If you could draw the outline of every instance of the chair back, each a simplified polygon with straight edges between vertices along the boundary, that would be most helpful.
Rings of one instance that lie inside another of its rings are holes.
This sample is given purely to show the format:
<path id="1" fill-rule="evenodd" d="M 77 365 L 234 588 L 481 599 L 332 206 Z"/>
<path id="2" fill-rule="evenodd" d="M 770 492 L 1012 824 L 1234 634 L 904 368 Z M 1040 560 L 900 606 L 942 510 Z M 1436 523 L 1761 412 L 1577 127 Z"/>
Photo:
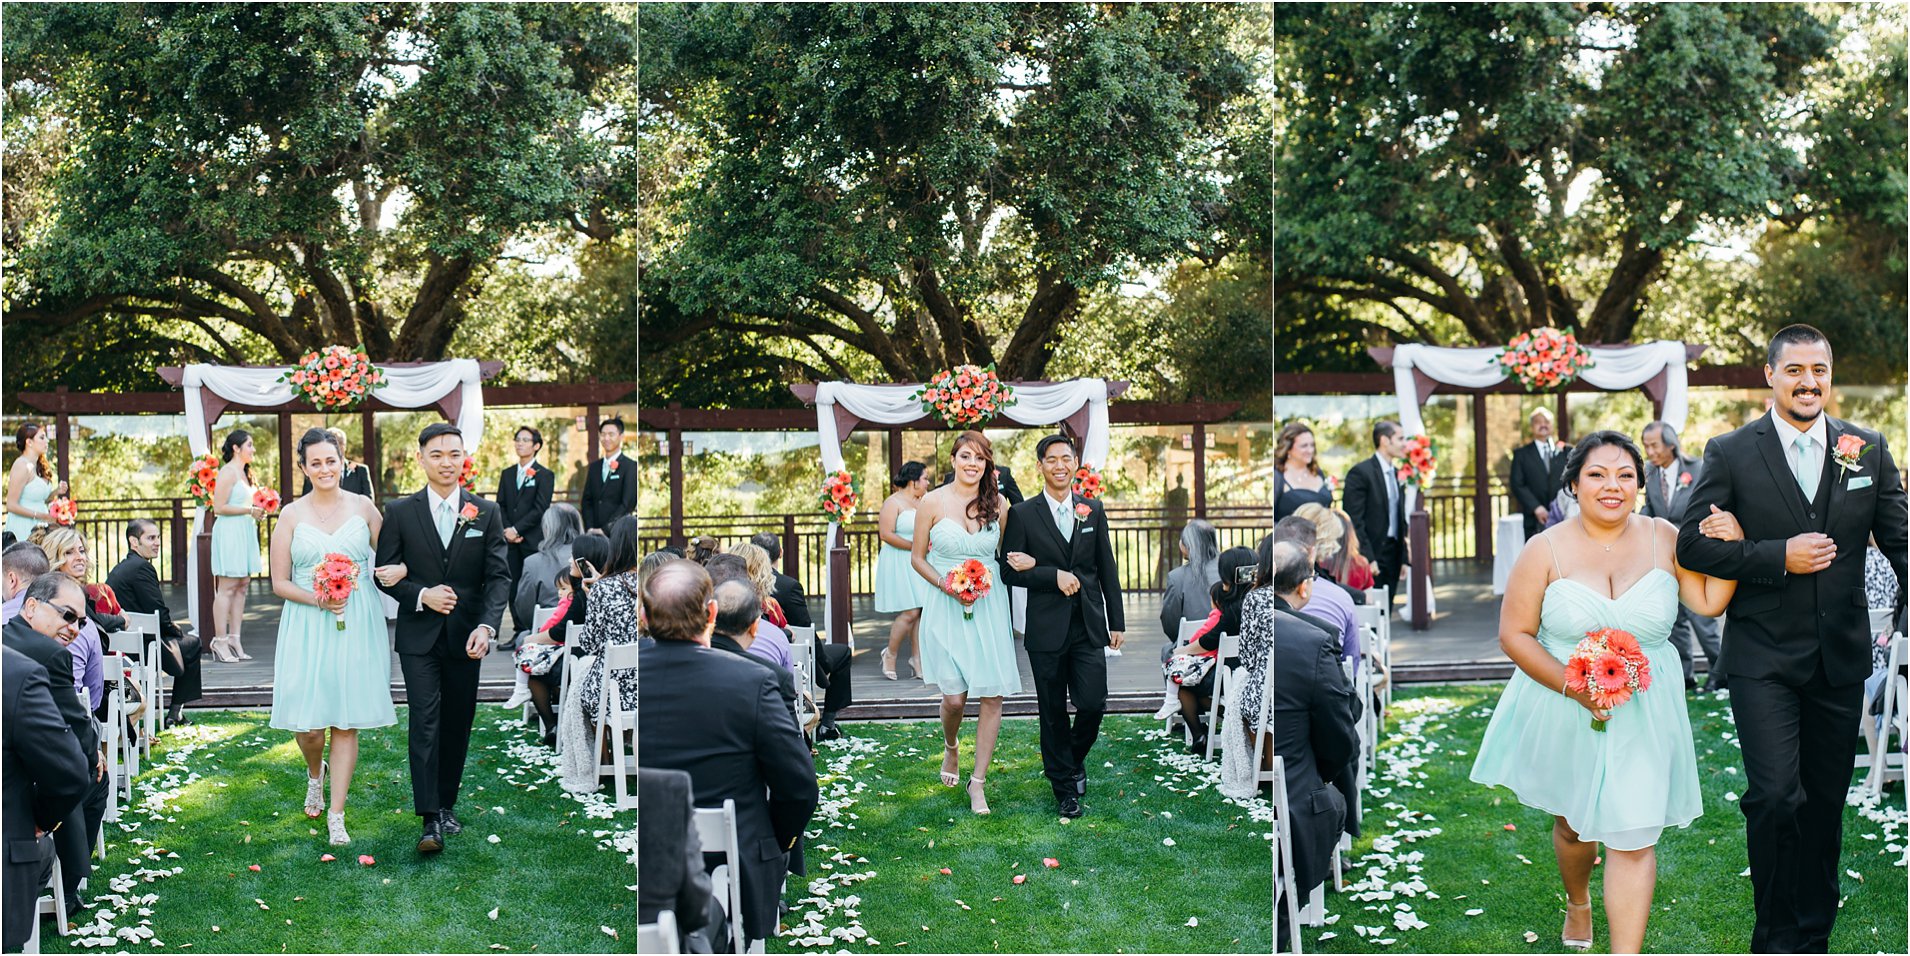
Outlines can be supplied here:
<path id="1" fill-rule="evenodd" d="M 157 611 L 144 613 L 128 611 L 122 611 L 127 630 L 140 632 L 156 639 L 160 638 L 161 634 L 159 615 Z"/>
<path id="2" fill-rule="evenodd" d="M 550 616 L 555 613 L 556 608 L 536 605 L 531 616 L 533 632 L 541 632 L 547 629 Z"/>
<path id="3" fill-rule="evenodd" d="M 638 953 L 677 954 L 681 952 L 676 920 L 672 910 L 664 909 L 657 914 L 657 922 L 639 924 Z"/>
<path id="4" fill-rule="evenodd" d="M 787 629 L 789 637 L 789 642 L 793 645 L 801 643 L 813 644 L 816 638 L 816 628 L 812 626 L 792 626 Z"/>
<path id="5" fill-rule="evenodd" d="M 1176 640 L 1176 646 L 1184 645 L 1191 640 L 1204 624 L 1204 620 L 1191 620 L 1183 619 L 1179 625 Z"/>
<path id="6" fill-rule="evenodd" d="M 733 952 L 739 954 L 745 951 L 746 942 L 742 930 L 740 848 L 736 819 L 736 808 L 734 799 L 726 799 L 720 808 L 696 808 L 693 817 L 699 843 L 704 853 L 721 855 L 722 861 L 712 871 L 712 892 L 721 902 L 730 926 Z"/>

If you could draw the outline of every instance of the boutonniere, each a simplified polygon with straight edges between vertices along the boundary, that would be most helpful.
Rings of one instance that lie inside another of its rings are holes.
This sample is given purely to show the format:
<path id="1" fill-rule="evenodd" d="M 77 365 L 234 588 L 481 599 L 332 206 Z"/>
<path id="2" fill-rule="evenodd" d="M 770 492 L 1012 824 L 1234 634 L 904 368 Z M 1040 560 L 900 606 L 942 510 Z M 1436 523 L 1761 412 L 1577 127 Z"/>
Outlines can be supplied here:
<path id="1" fill-rule="evenodd" d="M 469 527 L 474 523 L 480 513 L 476 503 L 468 502 L 463 505 L 459 513 L 460 528 Z"/>
<path id="2" fill-rule="evenodd" d="M 1092 510 L 1088 504 L 1084 503 L 1077 503 L 1074 508 L 1074 513 L 1078 520 L 1086 520 L 1090 517 Z"/>
<path id="3" fill-rule="evenodd" d="M 1688 472 L 1684 472 L 1680 474 L 1677 484 L 1680 488 L 1687 487 L 1692 483 L 1692 475 Z"/>
<path id="4" fill-rule="evenodd" d="M 617 458 L 610 458 L 607 466 L 609 471 L 614 474 L 618 469 L 619 463 Z"/>
<path id="5" fill-rule="evenodd" d="M 1851 472 L 1860 472 L 1863 468 L 1857 463 L 1860 457 L 1869 447 L 1860 436 L 1853 434 L 1845 434 L 1840 436 L 1832 452 L 1834 460 L 1846 475 Z"/>

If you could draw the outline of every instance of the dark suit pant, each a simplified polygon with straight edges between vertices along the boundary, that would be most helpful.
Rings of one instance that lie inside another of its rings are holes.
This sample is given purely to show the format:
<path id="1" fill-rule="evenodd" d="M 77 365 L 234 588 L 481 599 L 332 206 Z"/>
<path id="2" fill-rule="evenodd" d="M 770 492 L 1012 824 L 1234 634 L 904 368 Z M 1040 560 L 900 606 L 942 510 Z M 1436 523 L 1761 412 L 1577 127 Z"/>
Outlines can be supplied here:
<path id="1" fill-rule="evenodd" d="M 475 714 L 480 662 L 465 655 L 463 643 L 446 634 L 429 654 L 399 654 L 409 704 L 409 758 L 415 813 L 421 816 L 453 808 L 460 788 Z"/>
<path id="2" fill-rule="evenodd" d="M 1041 749 L 1045 773 L 1057 794 L 1074 794 L 1074 780 L 1081 775 L 1087 754 L 1096 740 L 1105 711 L 1107 692 L 1106 658 L 1103 650 L 1089 638 L 1077 601 L 1066 640 L 1058 651 L 1028 651 L 1038 702 Z M 1071 699 L 1076 712 L 1071 722 L 1068 711 Z"/>
<path id="3" fill-rule="evenodd" d="M 90 876 L 92 869 L 93 838 L 101 824 L 110 793 L 110 780 L 102 778 L 92 781 L 78 805 L 69 813 L 65 821 L 52 836 L 61 865 L 65 892 L 69 901 L 78 899 L 77 887 L 80 881 Z M 89 764 L 89 776 L 98 769 L 95 765 Z"/>
<path id="4" fill-rule="evenodd" d="M 536 548 L 526 543 L 507 543 L 507 559 L 510 581 L 510 594 L 515 596 L 522 578 L 524 564 L 528 555 L 535 552 Z M 524 623 L 520 629 L 529 625 Z"/>
<path id="5" fill-rule="evenodd" d="M 185 635 L 179 641 L 165 641 L 158 655 L 161 668 L 164 673 L 174 678 L 174 683 L 167 696 L 167 708 L 201 699 L 203 695 L 201 661 L 203 650 L 198 635 Z M 174 650 L 180 655 L 175 658 Z"/>
<path id="6" fill-rule="evenodd" d="M 0 915 L 0 925 L 4 925 L 4 952 L 20 952 L 31 934 L 32 924 L 37 920 L 36 905 L 42 887 L 47 884 L 55 857 L 54 840 L 51 835 L 43 835 L 32 841 L 39 855 L 31 860 L 20 858 L 27 855 L 22 847 L 18 852 L 11 841 L 7 849 L 4 884 L 4 913 Z"/>
<path id="7" fill-rule="evenodd" d="M 1388 594 L 1395 598 L 1399 596 L 1399 582 L 1405 554 L 1404 542 L 1399 538 L 1388 538 L 1379 543 L 1379 555 L 1371 556 L 1376 564 L 1375 587 L 1388 587 Z"/>
<path id="8" fill-rule="evenodd" d="M 1820 662 L 1810 679 L 1800 684 L 1735 675 L 1730 683 L 1732 709 L 1740 735 L 1748 785 L 1739 807 L 1745 816 L 1756 913 L 1751 945 L 1754 952 L 1826 952 L 1839 898 L 1839 861 L 1843 812 L 1858 736 L 1854 731 L 1861 706 L 1861 683 L 1837 688 L 1828 683 Z"/>
<path id="9" fill-rule="evenodd" d="M 1708 664 L 1709 676 L 1706 687 L 1712 690 L 1727 683 L 1720 665 L 1720 624 L 1716 619 L 1699 615 L 1680 604 L 1670 641 L 1679 653 L 1684 677 L 1687 682 L 1695 680 L 1695 650 L 1703 649 Z"/>
<path id="10" fill-rule="evenodd" d="M 819 684 L 825 689 L 821 706 L 825 715 L 831 717 L 853 703 L 851 671 L 853 651 L 848 645 L 831 643 L 817 639 L 818 677 Z"/>

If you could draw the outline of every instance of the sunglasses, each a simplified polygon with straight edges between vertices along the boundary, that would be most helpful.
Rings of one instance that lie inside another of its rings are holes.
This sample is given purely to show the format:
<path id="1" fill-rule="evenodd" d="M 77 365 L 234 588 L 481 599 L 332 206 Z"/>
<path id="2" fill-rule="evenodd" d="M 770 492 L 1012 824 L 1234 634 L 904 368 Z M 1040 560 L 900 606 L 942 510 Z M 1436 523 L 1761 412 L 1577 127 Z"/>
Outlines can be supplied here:
<path id="1" fill-rule="evenodd" d="M 60 613 L 65 623 L 71 625 L 78 624 L 82 618 L 82 613 L 66 607 L 54 602 L 47 602 L 47 605 Z"/>

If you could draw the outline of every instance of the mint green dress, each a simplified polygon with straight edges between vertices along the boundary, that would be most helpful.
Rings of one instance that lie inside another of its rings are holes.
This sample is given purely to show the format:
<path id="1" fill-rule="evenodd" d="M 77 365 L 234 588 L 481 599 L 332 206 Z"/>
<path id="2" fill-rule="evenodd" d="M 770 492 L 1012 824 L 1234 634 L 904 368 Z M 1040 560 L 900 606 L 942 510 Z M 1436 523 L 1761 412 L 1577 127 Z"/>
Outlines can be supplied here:
<path id="1" fill-rule="evenodd" d="M 274 656 L 274 674 L 270 726 L 283 730 L 360 729 L 394 725 L 395 712 L 390 690 L 391 646 L 379 593 L 372 576 L 374 554 L 368 524 L 355 514 L 329 535 L 303 522 L 294 530 L 291 546 L 292 582 L 310 590 L 315 569 L 331 553 L 342 553 L 358 563 L 362 573 L 342 616 L 304 603 L 284 602 Z"/>
<path id="2" fill-rule="evenodd" d="M 19 505 L 28 510 L 40 513 L 47 511 L 53 484 L 36 474 L 21 489 Z M 35 529 L 47 522 L 7 511 L 3 530 L 13 533 L 16 541 L 25 541 Z"/>
<path id="3" fill-rule="evenodd" d="M 974 603 L 972 617 L 965 617 L 960 601 L 921 579 L 922 615 L 919 628 L 923 682 L 937 685 L 943 695 L 967 694 L 980 698 L 1013 695 L 1021 690 L 1010 619 L 1009 588 L 1001 580 L 996 554 L 1001 524 L 996 521 L 972 533 L 954 519 L 944 517 L 931 526 L 927 560 L 937 573 L 944 576 L 965 560 L 976 558 L 987 568 L 994 583 L 986 595 Z"/>
<path id="4" fill-rule="evenodd" d="M 233 578 L 248 578 L 257 574 L 262 568 L 260 552 L 258 521 L 249 513 L 216 515 L 210 536 L 211 548 L 211 566 L 214 576 Z M 235 484 L 225 503 L 229 506 L 251 506 L 253 488 L 244 482 Z"/>
<path id="5" fill-rule="evenodd" d="M 921 592 L 927 584 L 913 568 L 911 552 L 883 543 L 878 554 L 874 585 L 874 609 L 879 613 L 895 613 L 920 608 L 923 602 Z M 900 512 L 896 519 L 895 533 L 899 536 L 913 541 L 917 511 L 909 508 Z"/>
<path id="6" fill-rule="evenodd" d="M 1647 655 L 1654 682 L 1611 713 L 1606 732 L 1593 731 L 1589 712 L 1577 702 L 1538 683 L 1519 670 L 1513 674 L 1488 725 L 1470 776 L 1475 783 L 1509 788 L 1521 803 L 1563 818 L 1585 841 L 1599 841 L 1616 850 L 1636 850 L 1655 845 L 1665 827 L 1685 827 L 1702 814 L 1694 745 L 1684 693 L 1680 657 L 1668 639 L 1676 619 L 1679 601 L 1676 577 L 1668 570 L 1655 568 L 1614 599 L 1580 583 L 1559 577 L 1547 586 L 1542 602 L 1539 641 L 1556 659 L 1564 662 L 1587 632 L 1603 626 L 1631 632 Z"/>

